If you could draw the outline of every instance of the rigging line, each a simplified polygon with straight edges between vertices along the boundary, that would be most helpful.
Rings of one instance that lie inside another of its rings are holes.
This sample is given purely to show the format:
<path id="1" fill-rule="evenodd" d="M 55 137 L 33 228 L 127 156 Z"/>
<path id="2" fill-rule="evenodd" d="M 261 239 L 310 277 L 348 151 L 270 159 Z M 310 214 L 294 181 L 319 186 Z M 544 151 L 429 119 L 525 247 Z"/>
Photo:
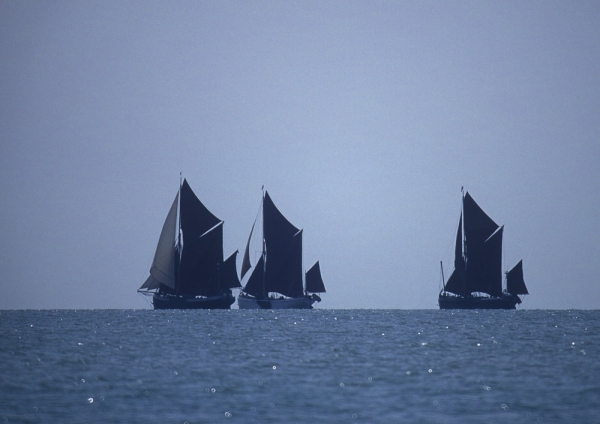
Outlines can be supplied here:
<path id="1" fill-rule="evenodd" d="M 138 290 L 138 293 L 143 296 L 145 302 L 147 302 L 151 307 L 152 305 L 152 303 L 147 299 L 148 295 L 143 293 Z"/>

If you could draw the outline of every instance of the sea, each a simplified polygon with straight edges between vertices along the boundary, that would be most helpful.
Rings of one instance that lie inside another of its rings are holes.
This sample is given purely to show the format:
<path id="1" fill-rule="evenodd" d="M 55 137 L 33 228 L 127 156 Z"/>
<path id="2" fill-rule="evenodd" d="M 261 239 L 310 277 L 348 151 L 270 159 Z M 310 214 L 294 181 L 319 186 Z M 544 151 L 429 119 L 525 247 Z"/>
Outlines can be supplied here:
<path id="1" fill-rule="evenodd" d="M 463 423 L 600 422 L 600 310 L 515 310 L 511 311 L 423 310 L 232 310 L 0 310 L 0 422 L 35 423 L 216 423 L 221 422 L 260 423 Z"/>

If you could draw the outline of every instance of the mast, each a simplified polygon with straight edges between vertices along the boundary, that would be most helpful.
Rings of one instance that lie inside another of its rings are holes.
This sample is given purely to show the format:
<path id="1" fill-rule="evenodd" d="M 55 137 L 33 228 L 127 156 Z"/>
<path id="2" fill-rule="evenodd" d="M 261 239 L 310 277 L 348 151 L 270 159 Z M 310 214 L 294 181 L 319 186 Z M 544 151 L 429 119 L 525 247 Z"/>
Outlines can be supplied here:
<path id="1" fill-rule="evenodd" d="M 265 212 L 264 201 L 265 197 L 264 184 L 261 189 L 262 191 L 262 213 L 263 217 L 262 228 L 262 253 L 261 255 L 263 259 L 262 286 L 262 294 L 264 298 L 268 298 L 268 294 L 266 290 L 266 279 L 265 281 L 266 272 L 267 254 L 266 249 L 265 230 L 264 232 L 265 224 Z"/>
<path id="2" fill-rule="evenodd" d="M 443 266 L 442 261 L 440 261 L 441 275 L 442 277 L 443 291 L 445 291 L 445 282 Z"/>
<path id="3" fill-rule="evenodd" d="M 462 232 L 461 236 L 461 240 L 462 248 L 461 256 L 463 260 L 463 267 L 466 271 L 466 264 L 468 256 L 468 249 L 466 235 L 466 231 L 462 231 L 462 227 L 466 224 L 463 222 L 465 220 L 464 215 L 465 217 L 465 197 L 463 187 L 461 187 L 461 208 L 462 206 L 461 214 L 459 219 L 459 223 L 460 231 Z M 458 239 L 456 249 L 458 251 Z M 455 261 L 456 263 L 456 256 Z"/>
<path id="4" fill-rule="evenodd" d="M 180 183 L 178 192 L 179 198 L 179 203 L 178 212 L 179 210 L 178 221 L 177 247 L 174 253 L 177 259 L 176 263 L 177 265 L 177 271 L 175 277 L 175 294 L 179 294 L 180 281 L 181 271 L 181 255 L 182 251 L 181 238 L 181 198 L 182 178 L 182 174 L 180 170 Z"/>

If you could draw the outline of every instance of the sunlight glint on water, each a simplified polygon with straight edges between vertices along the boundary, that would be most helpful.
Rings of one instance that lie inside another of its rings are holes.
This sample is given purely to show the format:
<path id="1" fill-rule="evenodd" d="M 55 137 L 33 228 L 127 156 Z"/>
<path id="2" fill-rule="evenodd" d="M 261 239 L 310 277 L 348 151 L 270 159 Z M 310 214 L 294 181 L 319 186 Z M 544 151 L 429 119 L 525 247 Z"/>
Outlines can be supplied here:
<path id="1" fill-rule="evenodd" d="M 236 420 L 240 422 L 344 422 L 446 422 L 460 420 L 471 422 L 594 421 L 600 414 L 599 311 L 487 311 L 323 310 L 301 311 L 180 311 L 120 310 L 86 311 L 63 310 L 59 311 L 0 311 L 2 382 L 1 419 L 9 422 L 32 421 L 40 422 L 55 421 L 68 415 L 75 423 L 96 419 L 106 422 L 215 422 Z"/>

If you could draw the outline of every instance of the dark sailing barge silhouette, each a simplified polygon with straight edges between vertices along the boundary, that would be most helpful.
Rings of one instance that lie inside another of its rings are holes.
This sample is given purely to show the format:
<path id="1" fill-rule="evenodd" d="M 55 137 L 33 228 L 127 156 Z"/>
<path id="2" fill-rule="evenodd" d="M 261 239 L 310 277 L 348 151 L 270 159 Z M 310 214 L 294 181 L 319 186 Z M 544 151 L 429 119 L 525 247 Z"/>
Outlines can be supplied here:
<path id="1" fill-rule="evenodd" d="M 477 204 L 467 192 L 462 199 L 462 210 L 456 237 L 455 250 L 454 269 L 447 282 L 443 281 L 443 287 L 438 297 L 439 309 L 515 309 L 517 304 L 521 303 L 519 296 L 528 294 L 523 275 L 522 260 L 506 274 L 506 290 L 502 290 L 502 242 L 503 226 L 498 226 Z"/>
<path id="2" fill-rule="evenodd" d="M 245 251 L 241 271 L 241 279 L 249 275 L 244 287 L 238 298 L 238 305 L 240 309 L 311 309 L 314 302 L 322 300 L 316 293 L 324 293 L 325 289 L 318 261 L 306 272 L 305 278 L 306 284 L 303 289 L 302 254 L 302 231 L 289 222 L 277 208 L 268 193 L 264 192 L 261 207 L 262 211 L 261 218 L 257 217 L 252 227 Z M 259 259 L 251 264 L 251 242 L 254 236 L 260 243 Z M 262 228 L 258 229 L 257 222 Z"/>
<path id="3" fill-rule="evenodd" d="M 150 275 L 137 292 L 152 295 L 154 309 L 229 309 L 235 300 L 230 289 L 241 287 L 237 276 L 236 265 L 237 251 L 223 261 L 223 222 L 209 211 L 196 196 L 184 178 L 163 226 L 150 271 Z"/>

